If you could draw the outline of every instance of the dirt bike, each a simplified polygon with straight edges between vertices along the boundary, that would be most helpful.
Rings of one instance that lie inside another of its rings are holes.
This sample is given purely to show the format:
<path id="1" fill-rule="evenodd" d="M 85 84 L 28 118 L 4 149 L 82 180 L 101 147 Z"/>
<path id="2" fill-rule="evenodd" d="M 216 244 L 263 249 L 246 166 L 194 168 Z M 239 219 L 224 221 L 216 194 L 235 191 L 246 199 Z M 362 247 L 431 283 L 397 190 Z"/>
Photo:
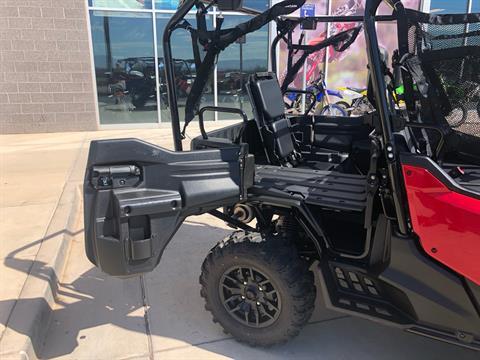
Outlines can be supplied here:
<path id="1" fill-rule="evenodd" d="M 366 88 L 347 87 L 338 88 L 343 97 L 351 99 L 351 103 L 344 100 L 338 102 L 335 104 L 340 106 L 350 115 L 355 116 L 359 116 L 370 112 L 375 110 L 373 106 L 368 99 L 367 92 Z"/>
<path id="2" fill-rule="evenodd" d="M 314 95 L 314 97 L 307 95 L 305 99 L 305 108 L 307 113 L 313 111 L 314 115 L 333 116 L 348 116 L 347 110 L 335 103 L 331 103 L 330 96 L 333 96 L 343 100 L 342 94 L 338 91 L 332 89 L 328 89 L 326 86 L 323 74 L 322 72 L 318 77 L 309 84 L 306 89 L 307 92 Z M 288 92 L 287 97 L 291 102 L 289 108 L 295 109 L 298 113 L 302 113 L 302 102 L 303 94 L 296 93 L 293 89 Z"/>

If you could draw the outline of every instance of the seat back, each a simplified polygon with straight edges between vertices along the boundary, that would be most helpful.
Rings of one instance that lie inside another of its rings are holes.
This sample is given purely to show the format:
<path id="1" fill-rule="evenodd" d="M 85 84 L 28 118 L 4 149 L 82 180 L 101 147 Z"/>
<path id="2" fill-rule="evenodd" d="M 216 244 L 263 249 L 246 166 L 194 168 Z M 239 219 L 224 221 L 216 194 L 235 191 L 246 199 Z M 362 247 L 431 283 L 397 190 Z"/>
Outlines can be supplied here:
<path id="1" fill-rule="evenodd" d="M 290 122 L 285 115 L 285 110 L 283 96 L 277 79 L 275 73 L 257 73 L 251 75 L 248 82 L 247 87 L 253 109 L 255 120 L 259 130 L 260 136 L 263 141 L 269 163 L 279 165 L 293 166 L 299 161 L 299 156 L 291 129 Z"/>

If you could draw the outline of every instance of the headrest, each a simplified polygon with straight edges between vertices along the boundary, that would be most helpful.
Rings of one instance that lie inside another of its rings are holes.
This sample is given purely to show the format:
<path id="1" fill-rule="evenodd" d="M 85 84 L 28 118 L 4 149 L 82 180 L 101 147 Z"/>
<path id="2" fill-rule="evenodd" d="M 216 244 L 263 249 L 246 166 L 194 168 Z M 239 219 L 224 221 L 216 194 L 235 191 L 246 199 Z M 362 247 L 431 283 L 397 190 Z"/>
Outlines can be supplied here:
<path id="1" fill-rule="evenodd" d="M 276 78 L 269 77 L 267 78 L 256 78 L 254 85 L 256 87 L 258 94 L 258 98 L 256 102 L 258 109 L 256 110 L 263 112 L 264 116 L 268 118 L 267 120 L 272 120 L 285 115 L 285 110 L 283 98 L 279 84 Z"/>

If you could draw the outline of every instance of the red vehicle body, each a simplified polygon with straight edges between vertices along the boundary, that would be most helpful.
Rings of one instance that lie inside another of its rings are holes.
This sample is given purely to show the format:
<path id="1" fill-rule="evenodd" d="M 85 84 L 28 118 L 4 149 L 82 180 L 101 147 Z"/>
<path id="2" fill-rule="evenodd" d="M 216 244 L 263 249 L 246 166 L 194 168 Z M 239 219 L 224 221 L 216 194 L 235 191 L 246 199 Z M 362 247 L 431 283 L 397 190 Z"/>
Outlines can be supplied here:
<path id="1" fill-rule="evenodd" d="M 439 180 L 427 169 L 404 164 L 403 172 L 413 230 L 419 236 L 420 242 L 425 252 L 438 261 L 454 271 L 459 273 L 480 286 L 480 199 L 465 195 L 451 190 Z"/>

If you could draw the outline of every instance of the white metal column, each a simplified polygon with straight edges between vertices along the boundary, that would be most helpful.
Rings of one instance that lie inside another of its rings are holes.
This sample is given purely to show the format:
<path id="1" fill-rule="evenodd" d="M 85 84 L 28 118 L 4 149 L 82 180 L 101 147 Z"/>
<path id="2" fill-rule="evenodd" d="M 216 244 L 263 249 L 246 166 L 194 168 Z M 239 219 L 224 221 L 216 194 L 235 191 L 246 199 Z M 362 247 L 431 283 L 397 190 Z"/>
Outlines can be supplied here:
<path id="1" fill-rule="evenodd" d="M 90 55 L 91 74 L 92 78 L 92 88 L 94 96 L 95 114 L 96 121 L 97 125 L 97 129 L 101 127 L 99 109 L 98 92 L 96 74 L 94 58 L 94 54 L 92 34 L 91 27 L 90 10 L 88 6 L 88 2 L 85 3 L 86 9 L 86 19 L 87 25 L 88 43 Z"/>
<path id="2" fill-rule="evenodd" d="M 213 84 L 214 102 L 214 106 L 218 106 L 218 87 L 217 85 L 218 75 L 217 71 L 218 67 L 218 62 L 215 62 L 215 64 L 213 76 Z M 213 27 L 215 30 L 217 25 L 216 21 L 217 15 L 217 10 L 215 6 L 213 9 L 213 20 L 212 18 L 213 23 Z M 218 113 L 216 110 L 214 113 L 214 121 L 218 121 Z"/>
<path id="3" fill-rule="evenodd" d="M 153 30 L 154 52 L 154 58 L 156 89 L 157 113 L 158 124 L 162 122 L 161 110 L 160 81 L 159 67 L 158 54 L 158 48 L 157 29 L 156 22 L 155 1 L 152 1 L 152 22 Z"/>
<path id="4" fill-rule="evenodd" d="M 302 90 L 306 90 L 307 86 L 307 78 L 306 80 L 307 73 L 308 57 L 303 66 L 302 83 Z M 302 94 L 302 113 L 305 113 L 306 109 L 306 94 Z M 304 45 L 308 44 L 308 32 L 304 31 L 305 36 L 304 34 L 303 43 Z"/>
<path id="5" fill-rule="evenodd" d="M 272 72 L 272 62 L 275 61 L 271 57 L 271 53 L 270 49 L 274 39 L 276 37 L 277 31 L 276 23 L 277 22 L 273 21 L 269 24 L 268 45 L 268 52 L 267 50 L 268 56 L 268 62 L 267 67 L 268 71 Z M 273 4 L 273 0 L 269 0 L 269 6 L 270 8 Z M 276 53 L 278 58 L 278 44 L 277 46 Z M 278 59 L 274 59 L 277 61 L 277 66 L 278 64 Z"/>
<path id="6" fill-rule="evenodd" d="M 472 12 L 473 2 L 473 0 L 468 0 L 467 8 L 467 12 L 470 13 Z"/>
<path id="7" fill-rule="evenodd" d="M 329 62 L 329 48 L 328 46 L 325 50 L 324 65 L 324 78 L 326 87 L 328 88 L 328 82 Z M 327 2 L 327 15 L 331 16 L 332 10 L 332 2 L 333 1 L 329 0 Z M 330 22 L 326 22 L 327 26 L 326 32 L 327 30 L 326 39 L 328 39 L 331 35 L 330 26 Z"/>
<path id="8" fill-rule="evenodd" d="M 431 9 L 431 0 L 422 0 L 420 5 L 420 9 L 422 12 L 429 13 Z"/>

